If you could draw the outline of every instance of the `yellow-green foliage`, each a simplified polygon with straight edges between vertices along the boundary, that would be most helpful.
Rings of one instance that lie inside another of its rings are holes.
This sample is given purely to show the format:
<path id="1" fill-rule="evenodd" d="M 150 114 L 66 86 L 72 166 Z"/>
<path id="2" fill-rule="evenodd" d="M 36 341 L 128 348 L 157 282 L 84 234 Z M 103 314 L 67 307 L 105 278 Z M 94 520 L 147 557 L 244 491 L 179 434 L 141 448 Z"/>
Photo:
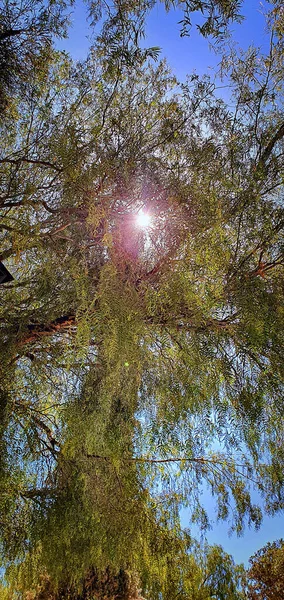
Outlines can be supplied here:
<path id="1" fill-rule="evenodd" d="M 16 88 L 13 114 L 1 119 L 1 258 L 16 279 L 1 288 L 0 325 L 1 375 L 1 458 L 0 469 L 3 564 L 17 599 L 29 592 L 32 600 L 50 585 L 50 595 L 68 589 L 68 581 L 79 594 L 91 569 L 117 574 L 121 570 L 140 580 L 144 596 L 150 600 L 206 600 L 213 597 L 240 599 L 236 567 L 220 549 L 200 553 L 180 526 L 180 508 L 186 507 L 190 519 L 205 531 L 209 519 L 201 503 L 203 489 L 215 496 L 217 518 L 230 519 L 238 533 L 247 521 L 259 527 L 262 511 L 251 503 L 250 482 L 264 495 L 268 514 L 283 508 L 283 403 L 281 394 L 283 344 L 282 211 L 279 198 L 283 183 L 283 59 L 283 50 L 277 39 L 268 57 L 259 59 L 255 49 L 246 56 L 227 56 L 221 65 L 232 83 L 234 109 L 219 98 L 209 77 L 190 76 L 181 87 L 162 61 L 156 67 L 142 63 L 147 55 L 134 43 L 120 49 L 122 38 L 144 22 L 140 2 L 119 3 L 117 20 L 104 22 L 103 34 L 86 62 L 78 67 L 56 52 L 44 68 L 44 52 L 34 60 L 39 76 L 28 80 L 22 98 Z M 150 226 L 140 230 L 136 217 L 141 209 L 150 214 Z M 229 19 L 226 2 L 210 3 L 206 6 Z M 58 3 L 46 3 L 53 11 Z"/>

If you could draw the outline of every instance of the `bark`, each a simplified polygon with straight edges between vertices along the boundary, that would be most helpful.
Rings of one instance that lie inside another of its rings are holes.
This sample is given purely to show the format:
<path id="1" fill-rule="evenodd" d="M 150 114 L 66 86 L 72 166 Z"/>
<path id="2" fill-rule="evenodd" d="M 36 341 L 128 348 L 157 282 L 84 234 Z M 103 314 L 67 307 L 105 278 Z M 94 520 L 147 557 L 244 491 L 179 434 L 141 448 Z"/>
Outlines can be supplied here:
<path id="1" fill-rule="evenodd" d="M 27 344 L 39 341 L 41 338 L 55 334 L 70 328 L 71 326 L 75 325 L 75 316 L 68 314 L 60 317 L 53 321 L 48 324 L 31 324 L 27 326 L 28 333 L 20 340 L 19 345 L 21 347 Z"/>

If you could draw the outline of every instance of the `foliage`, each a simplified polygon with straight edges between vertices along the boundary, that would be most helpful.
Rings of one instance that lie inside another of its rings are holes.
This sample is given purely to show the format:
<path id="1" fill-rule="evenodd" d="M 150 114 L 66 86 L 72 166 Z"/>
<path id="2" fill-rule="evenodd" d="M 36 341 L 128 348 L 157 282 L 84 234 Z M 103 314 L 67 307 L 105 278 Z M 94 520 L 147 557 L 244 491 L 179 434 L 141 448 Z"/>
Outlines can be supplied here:
<path id="1" fill-rule="evenodd" d="M 84 64 L 74 65 L 67 56 L 51 51 L 44 77 L 37 76 L 36 87 L 28 85 L 25 94 L 17 94 L 13 113 L 1 120 L 1 257 L 16 278 L 1 288 L 3 300 L 0 309 L 1 387 L 1 496 L 2 554 L 11 593 L 60 597 L 102 592 L 103 581 L 116 593 L 121 578 L 124 582 L 124 596 L 141 586 L 143 596 L 150 598 L 241 599 L 241 571 L 220 548 L 206 549 L 204 558 L 180 523 L 180 507 L 187 506 L 190 520 L 206 530 L 210 522 L 201 501 L 204 488 L 216 498 L 216 516 L 241 533 L 247 521 L 259 527 L 262 515 L 260 508 L 252 503 L 251 490 L 259 491 L 267 514 L 283 509 L 283 328 L 283 207 L 283 52 L 280 34 L 273 39 L 268 57 L 251 48 L 246 55 L 230 52 L 223 58 L 221 75 L 229 79 L 233 105 L 221 100 L 213 80 L 192 75 L 180 86 L 164 63 L 146 64 L 142 55 L 136 60 L 110 60 L 103 50 L 108 31 L 106 22 L 103 35 Z M 136 218 L 141 208 L 152 217 L 151 225 L 145 231 L 138 228 Z M 123 49 L 119 31 L 114 35 Z"/>
<path id="2" fill-rule="evenodd" d="M 44 80 L 47 75 L 54 36 L 62 36 L 66 34 L 67 22 L 67 14 L 66 9 L 72 2 L 61 0 L 59 2 L 38 0 L 27 0 L 21 1 L 1 0 L 0 29 L 0 119 L 8 110 L 13 112 L 15 100 L 20 96 L 24 96 L 29 89 L 32 94 L 37 95 L 37 85 Z"/>
<path id="3" fill-rule="evenodd" d="M 69 20 L 68 10 L 74 5 L 74 0 L 60 0 L 59 2 L 38 0 L 27 0 L 23 2 L 7 0 L 1 0 L 0 31 L 0 116 L 14 111 L 15 100 L 27 93 L 27 88 L 36 96 L 38 84 L 46 78 L 53 47 L 54 37 L 65 37 Z M 100 49 L 101 60 L 110 72 L 115 71 L 121 63 L 134 64 L 143 63 L 147 57 L 157 59 L 159 51 L 158 46 L 142 50 L 139 45 L 139 38 L 144 35 L 144 28 L 146 16 L 156 3 L 156 0 L 126 0 L 112 3 L 99 0 L 88 0 L 88 6 L 90 21 L 93 27 L 103 18 L 102 32 L 97 36 L 95 45 Z M 184 12 L 181 35 L 186 35 L 191 27 L 190 14 L 199 10 L 208 17 L 205 22 L 199 29 L 202 35 L 220 37 L 231 21 L 239 18 L 238 11 L 240 4 L 237 0 L 222 0 L 205 2 L 165 0 L 165 6 L 168 11 L 172 7 L 180 7 Z"/>
<path id="4" fill-rule="evenodd" d="M 275 600 L 283 596 L 284 588 L 284 544 L 283 540 L 278 540 L 272 543 L 268 543 L 254 554 L 250 559 L 250 568 L 247 574 L 248 580 L 248 596 L 250 600 Z"/>
<path id="5" fill-rule="evenodd" d="M 182 0 L 178 2 L 164 2 L 168 8 L 171 4 L 181 7 L 184 11 L 184 16 L 181 22 L 182 27 L 181 36 L 188 35 L 190 29 L 192 25 L 191 18 L 191 14 L 198 11 L 201 12 L 204 22 L 202 25 L 197 25 L 198 29 L 203 36 L 212 36 L 216 38 L 222 38 L 228 29 L 228 24 L 233 21 L 241 21 L 242 18 L 239 12 L 243 1 L 235 0 L 220 0 L 214 1 L 210 0 L 205 2 L 198 0 Z"/>

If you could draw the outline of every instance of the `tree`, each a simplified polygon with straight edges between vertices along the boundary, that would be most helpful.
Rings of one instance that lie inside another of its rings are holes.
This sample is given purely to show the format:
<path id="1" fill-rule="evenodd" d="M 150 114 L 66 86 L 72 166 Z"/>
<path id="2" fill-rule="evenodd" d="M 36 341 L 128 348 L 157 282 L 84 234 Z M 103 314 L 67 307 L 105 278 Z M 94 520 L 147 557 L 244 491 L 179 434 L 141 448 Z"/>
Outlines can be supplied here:
<path id="1" fill-rule="evenodd" d="M 36 0 L 26 0 L 22 2 L 12 2 L 8 0 L 2 0 L 1 5 L 0 35 L 0 118 L 8 114 L 8 109 L 13 112 L 16 100 L 27 93 L 27 89 L 36 96 L 37 82 L 44 80 L 47 73 L 53 46 L 54 36 L 61 37 L 65 35 L 68 21 L 66 10 L 70 3 L 63 0 L 59 2 Z"/>
<path id="2" fill-rule="evenodd" d="M 261 57 L 252 48 L 246 56 L 227 55 L 222 67 L 230 77 L 235 97 L 233 111 L 217 96 L 214 83 L 194 75 L 180 87 L 163 63 L 155 67 L 123 61 L 111 71 L 103 64 L 99 50 L 77 69 L 67 58 L 53 53 L 48 68 L 48 79 L 39 83 L 36 96 L 30 92 L 20 100 L 13 124 L 2 121 L 1 188 L 1 260 L 7 261 L 16 281 L 2 288 L 1 323 L 1 491 L 2 550 L 9 581 L 22 595 L 28 590 L 36 596 L 40 587 L 58 597 L 88 589 L 92 580 L 96 594 L 106 582 L 116 594 L 120 584 L 125 597 L 141 586 L 144 597 L 169 599 L 212 595 L 221 577 L 211 575 L 192 590 L 191 538 L 180 528 L 179 509 L 183 505 L 190 507 L 192 519 L 206 529 L 208 522 L 198 490 L 206 484 L 217 499 L 217 517 L 230 520 L 238 532 L 247 520 L 257 526 L 261 520 L 260 508 L 251 504 L 250 485 L 262 492 L 268 514 L 283 508 L 282 395 L 282 241 L 283 212 L 280 205 L 283 182 L 283 83 L 280 45 L 275 38 L 268 57 Z M 214 551 L 212 572 L 227 572 L 228 558 Z M 141 208 L 152 216 L 150 228 L 140 231 L 135 220 Z M 236 585 L 230 581 L 232 598 L 237 597 Z M 220 598 L 229 590 L 220 586 Z"/>
<path id="3" fill-rule="evenodd" d="M 268 543 L 254 554 L 250 559 L 250 568 L 247 574 L 248 580 L 248 597 L 252 600 L 275 600 L 283 596 L 284 586 L 284 544 L 283 540 L 278 540 L 272 543 Z"/>

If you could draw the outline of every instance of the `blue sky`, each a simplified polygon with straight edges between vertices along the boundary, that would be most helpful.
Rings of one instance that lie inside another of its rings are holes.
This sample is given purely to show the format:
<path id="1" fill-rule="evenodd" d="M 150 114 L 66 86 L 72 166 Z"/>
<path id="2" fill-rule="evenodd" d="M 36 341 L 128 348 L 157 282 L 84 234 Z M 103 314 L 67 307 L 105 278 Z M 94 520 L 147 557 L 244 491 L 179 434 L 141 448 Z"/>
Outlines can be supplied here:
<path id="1" fill-rule="evenodd" d="M 178 78 L 184 81 L 186 74 L 196 70 L 197 74 L 211 73 L 213 68 L 220 62 L 220 57 L 211 49 L 208 41 L 200 36 L 194 25 L 191 30 L 190 37 L 180 37 L 180 26 L 178 23 L 182 17 L 182 12 L 177 10 L 172 10 L 167 14 L 163 6 L 160 4 L 154 7 L 148 19 L 146 32 L 147 34 L 146 45 L 161 46 L 161 55 L 165 57 Z M 234 24 L 232 27 L 233 39 L 239 43 L 242 48 L 246 48 L 253 43 L 260 46 L 264 51 L 267 47 L 269 40 L 268 36 L 265 32 L 264 21 L 260 0 L 245 0 L 241 13 L 245 18 L 241 24 Z M 196 22 L 203 23 L 199 17 Z"/>
<path id="2" fill-rule="evenodd" d="M 158 4 L 147 19 L 145 46 L 158 46 L 162 49 L 160 56 L 166 59 L 179 80 L 185 80 L 186 74 L 195 71 L 199 74 L 212 73 L 221 59 L 210 48 L 207 40 L 202 39 L 193 26 L 190 37 L 180 38 L 178 21 L 182 18 L 181 12 L 172 10 L 167 14 L 162 4 Z M 265 517 L 259 531 L 247 530 L 242 537 L 228 536 L 229 525 L 221 523 L 215 524 L 207 537 L 209 543 L 217 543 L 222 545 L 225 551 L 233 555 L 235 561 L 247 563 L 249 557 L 268 541 L 272 541 L 284 536 L 284 518 L 283 513 L 274 517 Z M 269 38 L 265 30 L 265 22 L 262 14 L 265 1 L 253 0 L 246 0 L 241 11 L 245 18 L 241 25 L 233 24 L 233 38 L 242 48 L 246 48 L 252 43 L 260 47 L 262 51 L 268 50 Z M 89 45 L 88 37 L 90 33 L 86 21 L 87 15 L 85 5 L 80 0 L 76 5 L 72 15 L 72 26 L 69 32 L 69 39 L 58 42 L 58 48 L 68 50 L 75 60 L 85 59 Z M 203 496 L 204 505 L 208 510 L 210 518 L 214 520 L 213 500 L 205 489 Z M 183 512 L 183 524 L 187 526 L 186 512 Z M 194 534 L 198 536 L 198 532 L 195 528 Z"/>
<path id="3" fill-rule="evenodd" d="M 280 538 L 284 538 L 284 517 L 283 512 L 273 517 L 265 516 L 259 530 L 246 528 L 242 536 L 238 536 L 235 534 L 229 535 L 229 526 L 228 522 L 220 522 L 216 523 L 214 518 L 215 514 L 214 500 L 208 490 L 204 489 L 201 500 L 204 506 L 207 511 L 212 524 L 212 529 L 206 535 L 207 541 L 211 544 L 218 544 L 222 546 L 226 552 L 232 555 L 236 563 L 244 563 L 247 567 L 249 558 L 269 541 L 273 541 Z M 188 521 L 185 509 L 182 513 L 182 525 L 191 529 L 193 536 L 202 541 L 197 526 L 192 527 Z M 256 494 L 253 500 L 257 503 Z"/>
<path id="4" fill-rule="evenodd" d="M 161 50 L 160 56 L 166 59 L 178 78 L 182 81 L 187 74 L 194 70 L 200 74 L 212 72 L 212 68 L 216 67 L 220 59 L 210 47 L 208 40 L 202 38 L 197 31 L 194 24 L 189 37 L 180 38 L 180 27 L 178 23 L 182 17 L 182 12 L 178 10 L 172 10 L 167 13 L 163 4 L 158 3 L 151 12 L 147 20 L 146 35 L 144 42 L 145 46 L 159 46 Z M 265 30 L 264 18 L 262 14 L 266 4 L 265 0 L 245 0 L 241 11 L 244 18 L 244 22 L 232 26 L 233 39 L 239 43 L 242 48 L 246 48 L 252 43 L 260 46 L 264 50 L 268 47 L 269 38 Z M 75 60 L 80 60 L 85 58 L 88 50 L 91 31 L 87 23 L 87 8 L 82 0 L 77 0 L 71 15 L 71 26 L 69 30 L 69 38 L 58 42 L 57 46 L 70 52 Z"/>

